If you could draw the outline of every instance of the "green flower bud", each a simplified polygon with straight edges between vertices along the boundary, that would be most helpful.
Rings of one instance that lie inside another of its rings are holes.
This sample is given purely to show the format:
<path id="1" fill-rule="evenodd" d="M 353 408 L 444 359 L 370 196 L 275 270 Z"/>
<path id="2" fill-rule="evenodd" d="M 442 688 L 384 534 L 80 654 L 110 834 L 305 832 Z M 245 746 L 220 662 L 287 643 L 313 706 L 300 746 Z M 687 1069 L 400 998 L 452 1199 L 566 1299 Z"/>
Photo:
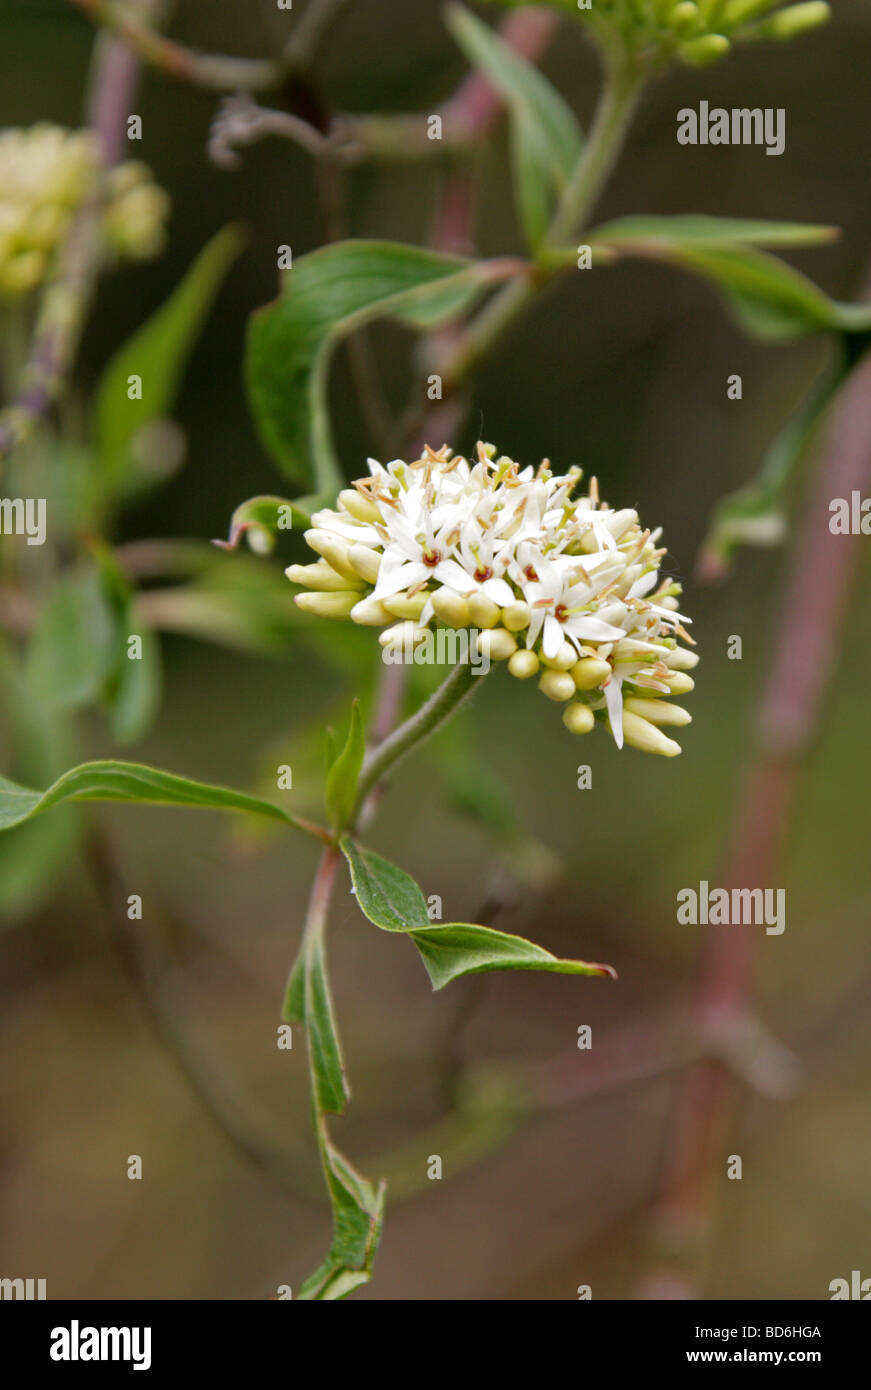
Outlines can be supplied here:
<path id="1" fill-rule="evenodd" d="M 724 56 L 730 49 L 730 43 L 727 37 L 720 34 L 707 34 L 701 37 L 682 43 L 678 48 L 678 54 L 683 61 L 692 66 L 705 66 Z"/>

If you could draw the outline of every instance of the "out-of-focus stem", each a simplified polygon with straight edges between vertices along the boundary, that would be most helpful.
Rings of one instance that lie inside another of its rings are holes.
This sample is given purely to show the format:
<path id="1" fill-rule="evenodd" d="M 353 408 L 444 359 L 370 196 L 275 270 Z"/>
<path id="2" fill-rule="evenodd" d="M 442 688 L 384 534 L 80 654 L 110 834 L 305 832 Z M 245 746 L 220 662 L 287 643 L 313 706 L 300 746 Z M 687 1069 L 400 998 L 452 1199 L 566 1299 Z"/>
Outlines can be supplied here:
<path id="1" fill-rule="evenodd" d="M 275 87 L 280 80 L 283 70 L 281 63 L 270 60 L 248 59 L 200 52 L 168 39 L 157 31 L 145 18 L 133 14 L 128 7 L 119 5 L 111 0 L 70 0 L 73 4 L 95 22 L 117 34 L 146 63 L 161 70 L 170 77 L 216 91 L 263 90 Z"/>
<path id="2" fill-rule="evenodd" d="M 62 248 L 56 276 L 45 292 L 33 340 L 15 402 L 0 413 L 0 463 L 27 437 L 64 388 L 77 348 L 100 268 L 102 195 L 99 191 L 79 209 Z M 123 38 L 102 35 L 95 47 L 88 98 L 88 121 L 98 141 L 104 164 L 112 164 L 121 157 L 130 102 L 140 67 Z M 142 11 L 152 16 L 162 10 L 162 0 L 151 0 Z"/>
<path id="3" fill-rule="evenodd" d="M 755 724 L 751 762 L 738 800 L 722 884 L 728 889 L 772 883 L 796 804 L 805 757 L 818 726 L 824 701 L 838 661 L 841 633 L 856 566 L 858 538 L 830 534 L 830 499 L 868 490 L 871 472 L 871 356 L 856 369 L 834 412 L 778 608 L 774 649 Z M 657 1265 L 643 1285 L 643 1297 L 694 1298 L 699 1262 L 712 1228 L 714 1197 L 725 1159 L 721 1143 L 728 1130 L 735 1098 L 734 1077 L 725 1064 L 707 1059 L 691 1069 L 681 1086 L 670 1141 L 661 1208 L 655 1230 Z M 695 1009 L 701 1035 L 720 1045 L 747 1023 L 761 938 L 726 925 L 711 928 L 699 980 Z"/>

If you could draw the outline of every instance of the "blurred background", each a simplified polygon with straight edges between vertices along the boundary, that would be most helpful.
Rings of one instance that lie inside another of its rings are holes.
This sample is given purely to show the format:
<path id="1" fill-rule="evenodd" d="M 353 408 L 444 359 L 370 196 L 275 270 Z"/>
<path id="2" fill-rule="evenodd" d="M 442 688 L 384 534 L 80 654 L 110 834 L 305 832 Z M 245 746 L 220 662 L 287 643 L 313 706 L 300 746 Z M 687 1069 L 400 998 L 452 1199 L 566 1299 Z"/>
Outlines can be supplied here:
<path id="1" fill-rule="evenodd" d="M 692 573 L 714 503 L 753 475 L 766 445 L 806 390 L 820 362 L 820 344 L 765 348 L 742 337 L 706 286 L 669 268 L 639 262 L 562 281 L 515 329 L 482 371 L 454 448 L 468 452 L 481 436 L 526 464 L 543 457 L 596 474 L 613 506 L 637 506 L 645 525 L 662 525 L 702 657 L 680 760 L 619 753 L 603 735 L 574 740 L 537 694 L 501 672 L 455 726 L 399 771 L 367 839 L 443 898 L 444 920 L 477 920 L 488 897 L 507 898 L 497 925 L 529 935 L 556 953 L 612 962 L 620 983 L 521 973 L 472 978 L 434 996 L 412 946 L 375 930 L 340 890 L 331 921 L 331 971 L 354 1100 L 335 1135 L 366 1174 L 395 1176 L 369 1299 L 572 1299 L 588 1283 L 595 1298 L 634 1298 L 650 1253 L 650 1225 L 673 1119 L 674 1069 L 582 1096 L 596 1060 L 631 1034 L 648 1062 L 686 1010 L 706 929 L 675 924 L 676 891 L 717 877 L 775 629 L 784 550 L 744 550 L 724 583 L 703 586 Z M 79 855 L 36 911 L 11 911 L 1 940 L 0 1273 L 47 1278 L 49 1298 L 261 1298 L 300 1281 L 320 1259 L 329 1237 L 309 1128 L 304 1035 L 297 1027 L 291 1052 L 275 1047 L 283 980 L 295 952 L 316 855 L 301 838 L 263 837 L 214 815 L 157 809 L 94 810 L 116 867 L 109 891 Z M 871 651 L 866 562 L 776 886 L 787 888 L 787 930 L 760 945 L 759 1014 L 802 1064 L 799 1087 L 780 1101 L 745 1090 L 716 1183 L 716 1226 L 701 1288 L 705 1298 L 827 1298 L 830 1280 L 868 1269 L 871 1037 L 868 997 L 867 704 Z M 745 49 L 708 71 L 678 70 L 649 88 L 596 221 L 634 212 L 693 212 L 837 224 L 838 242 L 790 258 L 837 298 L 855 297 L 871 248 L 868 0 L 837 0 L 830 26 L 796 43 Z M 120 539 L 223 536 L 241 499 L 287 487 L 256 440 L 239 375 L 247 315 L 276 294 L 275 247 L 289 242 L 296 258 L 322 243 L 311 160 L 277 140 L 247 149 L 237 172 L 218 170 L 204 154 L 216 98 L 146 72 L 134 109 L 143 116 L 142 155 L 174 200 L 169 249 L 158 261 L 105 278 L 85 338 L 75 386 L 84 397 L 110 354 L 171 288 L 215 229 L 241 218 L 249 238 L 195 354 L 176 413 L 189 441 L 185 468 L 124 515 Z M 337 626 L 327 637 L 299 632 L 287 587 L 288 622 L 267 654 L 167 635 L 165 701 L 151 733 L 124 756 L 229 785 L 274 785 L 274 767 L 289 761 L 301 802 L 322 765 L 324 723 L 342 724 L 361 664 L 374 671 L 374 637 Z M 449 94 L 466 69 L 442 24 L 439 0 L 354 0 L 314 74 L 328 104 L 345 111 L 429 110 Z M 1 0 L 0 125 L 80 124 L 94 30 L 61 0 Z M 440 182 L 435 164 L 354 170 L 346 203 L 350 234 L 426 241 Z M 715 105 L 785 107 L 787 149 L 678 147 L 675 112 L 704 98 Z M 180 0 L 170 32 L 201 49 L 260 55 L 279 26 L 273 4 Z M 504 134 L 486 142 L 477 236 L 483 254 L 520 252 Z M 578 25 L 565 23 L 542 65 L 586 124 L 598 89 L 597 62 Z M 374 451 L 341 356 L 330 387 L 335 435 L 349 478 Z M 397 327 L 379 326 L 370 334 L 392 411 L 403 407 L 414 341 Z M 465 749 L 479 757 L 507 823 L 501 844 L 469 810 Z M 145 957 L 134 972 L 108 903 L 142 895 Z M 252 1140 L 262 1162 L 252 1162 L 214 1121 L 203 1088 Z M 89 714 L 79 732 L 82 756 L 113 755 L 104 722 Z M 258 564 L 277 574 L 303 549 L 296 537 Z M 471 1086 L 476 1117 L 463 1126 L 444 1117 Z M 521 1103 L 516 1077 L 536 1078 L 538 1101 Z M 726 1155 L 743 1156 L 743 1181 L 725 1181 Z M 426 1180 L 431 1153 L 445 1155 L 444 1180 Z M 728 374 L 742 374 L 743 401 L 726 400 Z M 143 1181 L 127 1180 L 129 1154 L 143 1156 Z M 743 660 L 726 659 L 729 635 L 743 637 Z M 577 789 L 578 764 L 592 766 L 592 789 Z M 149 979 L 167 1014 L 155 1029 Z M 582 1024 L 593 1028 L 592 1052 L 576 1048 Z"/>

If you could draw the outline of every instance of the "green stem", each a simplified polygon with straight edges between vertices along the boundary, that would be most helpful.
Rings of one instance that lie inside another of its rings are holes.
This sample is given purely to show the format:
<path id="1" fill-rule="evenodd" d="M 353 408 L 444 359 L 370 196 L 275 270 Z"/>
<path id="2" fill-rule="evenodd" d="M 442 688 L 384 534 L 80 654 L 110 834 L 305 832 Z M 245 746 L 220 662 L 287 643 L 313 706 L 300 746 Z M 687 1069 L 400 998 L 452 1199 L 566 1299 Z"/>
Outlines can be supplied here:
<path id="1" fill-rule="evenodd" d="M 608 59 L 602 91 L 591 131 L 577 164 L 564 190 L 546 238 L 546 247 L 558 249 L 584 226 L 616 162 L 635 109 L 644 77 L 625 55 Z M 453 390 L 463 383 L 489 353 L 505 331 L 537 295 L 542 285 L 561 269 L 540 265 L 531 273 L 520 273 L 492 298 L 455 344 L 453 352 L 441 372 L 445 391 Z"/>
<path id="2" fill-rule="evenodd" d="M 615 164 L 634 112 L 644 78 L 626 57 L 609 60 L 599 104 L 591 131 L 577 164 L 565 188 L 547 235 L 547 244 L 557 247 L 575 234 L 585 221 L 597 200 Z"/>
<path id="3" fill-rule="evenodd" d="M 355 821 L 369 796 L 390 768 L 437 729 L 472 691 L 482 676 L 475 673 L 481 670 L 469 664 L 458 665 L 425 704 L 368 755 L 360 776 L 354 816 Z"/>

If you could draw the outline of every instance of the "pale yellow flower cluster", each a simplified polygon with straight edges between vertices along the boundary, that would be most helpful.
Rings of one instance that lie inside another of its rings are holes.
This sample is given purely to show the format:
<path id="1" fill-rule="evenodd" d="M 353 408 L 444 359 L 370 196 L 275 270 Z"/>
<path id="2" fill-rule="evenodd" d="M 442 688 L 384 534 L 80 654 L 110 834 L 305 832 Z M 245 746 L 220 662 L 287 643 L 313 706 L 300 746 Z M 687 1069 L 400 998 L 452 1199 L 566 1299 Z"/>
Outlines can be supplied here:
<path id="1" fill-rule="evenodd" d="M 672 757 L 682 749 L 662 731 L 690 723 L 688 711 L 668 698 L 690 692 L 697 657 L 678 642 L 692 643 L 676 601 L 681 586 L 658 573 L 665 551 L 656 547 L 660 532 L 643 531 L 634 509 L 614 510 L 600 499 L 594 478 L 585 495 L 575 495 L 581 470 L 555 475 L 548 462 L 525 468 L 481 443 L 474 462 L 443 449 L 428 449 L 414 462 L 369 463 L 371 476 L 340 493 L 336 508 L 317 512 L 305 539 L 319 557 L 315 564 L 290 566 L 287 576 L 304 590 L 295 600 L 307 612 L 384 628 L 380 640 L 385 647 L 411 649 L 425 639 L 430 625 L 473 630 L 479 650 L 523 680 L 536 676 L 542 694 L 565 707 L 562 719 L 571 733 L 584 734 L 600 722 L 617 742 Z"/>
<path id="2" fill-rule="evenodd" d="M 39 124 L 31 128 L 0 130 L 0 299 L 18 299 L 35 291 L 51 272 L 56 254 L 77 209 L 98 190 L 101 165 L 94 139 L 87 131 L 69 131 L 53 124 Z M 161 250 L 169 207 L 168 195 L 155 184 L 146 165 L 130 160 L 108 173 L 103 228 L 108 253 L 131 259 L 148 258 Z"/>

